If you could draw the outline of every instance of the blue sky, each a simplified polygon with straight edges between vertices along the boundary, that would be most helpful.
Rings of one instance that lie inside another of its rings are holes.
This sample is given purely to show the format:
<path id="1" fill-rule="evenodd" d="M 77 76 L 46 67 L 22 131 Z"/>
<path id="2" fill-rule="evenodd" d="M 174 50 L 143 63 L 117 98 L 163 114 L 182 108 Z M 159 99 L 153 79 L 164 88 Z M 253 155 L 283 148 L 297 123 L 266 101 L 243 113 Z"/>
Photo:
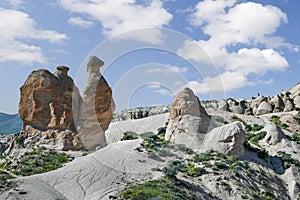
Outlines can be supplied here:
<path id="1" fill-rule="evenodd" d="M 267 96 L 276 94 L 291 87 L 299 81 L 300 61 L 299 47 L 300 43 L 300 26 L 299 17 L 300 0 L 256 0 L 252 1 L 238 0 L 126 0 L 55 0 L 46 1 L 30 0 L 1 0 L 0 5 L 0 61 L 1 71 L 0 75 L 1 85 L 0 112 L 16 113 L 18 109 L 19 95 L 19 88 L 32 70 L 43 68 L 53 71 L 60 65 L 65 65 L 71 68 L 69 73 L 80 89 L 83 89 L 86 81 L 85 65 L 90 55 L 95 55 L 104 60 L 106 64 L 102 71 L 113 90 L 118 111 L 123 108 L 159 104 L 170 104 L 177 90 L 187 86 L 193 89 L 201 99 L 233 97 L 249 98 L 260 93 Z"/>

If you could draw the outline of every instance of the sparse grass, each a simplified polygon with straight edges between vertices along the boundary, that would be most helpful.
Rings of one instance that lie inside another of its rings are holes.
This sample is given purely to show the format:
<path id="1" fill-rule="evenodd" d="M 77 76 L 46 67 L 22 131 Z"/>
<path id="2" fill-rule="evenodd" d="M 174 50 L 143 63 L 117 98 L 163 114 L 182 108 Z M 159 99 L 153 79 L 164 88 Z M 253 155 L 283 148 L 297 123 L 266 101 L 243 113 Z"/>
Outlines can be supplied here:
<path id="1" fill-rule="evenodd" d="M 280 158 L 282 162 L 284 169 L 288 169 L 289 168 L 293 165 L 294 165 L 299 168 L 300 168 L 300 161 L 298 160 L 293 159 L 290 154 L 289 154 L 285 152 L 278 152 L 281 156 Z"/>
<path id="2" fill-rule="evenodd" d="M 239 121 L 242 122 L 246 127 L 247 123 L 246 122 L 237 116 L 235 115 L 234 115 L 230 118 L 234 121 Z"/>
<path id="3" fill-rule="evenodd" d="M 0 170 L 0 192 L 7 190 L 13 187 L 15 184 L 9 181 L 9 179 L 11 179 L 15 177 L 13 176 L 7 172 L 2 170 Z"/>
<path id="4" fill-rule="evenodd" d="M 271 116 L 270 120 L 275 124 L 280 127 L 284 129 L 288 129 L 289 126 L 285 123 L 282 123 L 280 119 L 280 117 L 274 115 L 272 116 Z"/>
<path id="5" fill-rule="evenodd" d="M 122 136 L 121 141 L 128 140 L 134 140 L 139 138 L 138 134 L 132 131 L 127 131 L 123 133 L 123 138 Z"/>
<path id="6" fill-rule="evenodd" d="M 259 146 L 258 141 L 261 140 L 266 136 L 267 132 L 263 131 L 255 134 L 252 134 L 252 136 L 250 140 L 251 143 L 256 145 Z"/>
<path id="7" fill-rule="evenodd" d="M 122 191 L 120 195 L 120 199 L 142 200 L 150 200 L 148 199 L 157 200 L 166 200 L 183 199 L 187 199 L 191 200 L 196 199 L 195 197 L 191 196 L 188 192 L 186 188 L 187 186 L 183 183 L 178 180 L 176 180 L 165 178 L 161 178 L 157 180 L 152 180 L 145 183 L 133 186 L 126 189 Z"/>
<path id="8" fill-rule="evenodd" d="M 27 152 L 18 160 L 16 164 L 12 165 L 13 164 L 7 165 L 5 169 L 17 175 L 26 176 L 43 173 L 54 170 L 58 168 L 62 167 L 63 163 L 66 163 L 70 159 L 68 155 L 64 153 L 58 153 L 57 151 L 50 149 L 48 150 L 36 149 L 29 152 Z"/>
<path id="9" fill-rule="evenodd" d="M 246 125 L 245 130 L 247 132 L 255 132 L 259 131 L 265 127 L 261 125 L 254 123 L 256 124 L 250 125 Z"/>

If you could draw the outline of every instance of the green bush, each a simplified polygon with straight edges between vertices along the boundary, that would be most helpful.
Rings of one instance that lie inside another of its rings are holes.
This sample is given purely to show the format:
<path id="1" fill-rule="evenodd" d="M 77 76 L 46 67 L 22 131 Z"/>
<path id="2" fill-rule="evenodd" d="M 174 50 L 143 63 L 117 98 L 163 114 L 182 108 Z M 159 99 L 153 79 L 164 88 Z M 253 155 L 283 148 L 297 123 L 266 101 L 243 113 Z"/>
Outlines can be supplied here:
<path id="1" fill-rule="evenodd" d="M 257 133 L 253 135 L 252 136 L 250 140 L 251 143 L 254 144 L 258 146 L 258 141 L 264 139 L 262 138 L 266 138 L 265 137 L 267 133 L 268 132 L 263 131 L 258 133 Z"/>
<path id="2" fill-rule="evenodd" d="M 167 178 L 176 179 L 176 176 L 179 170 L 180 171 L 183 167 L 183 166 L 182 162 L 178 160 L 173 160 L 175 161 L 169 161 L 166 167 L 164 167 L 162 171 L 163 171 L 164 174 Z"/>
<path id="3" fill-rule="evenodd" d="M 297 142 L 295 143 L 300 144 L 300 135 L 296 133 L 292 135 L 291 140 Z"/>
<path id="4" fill-rule="evenodd" d="M 25 139 L 23 135 L 21 135 L 17 137 L 15 141 L 16 141 L 16 144 L 21 145 L 22 145 Z"/>
<path id="5" fill-rule="evenodd" d="M 138 134 L 134 132 L 131 131 L 127 131 L 123 133 L 123 138 L 122 136 L 121 141 L 128 140 L 134 140 L 139 138 Z"/>
<path id="6" fill-rule="evenodd" d="M 259 131 L 265 127 L 261 125 L 254 123 L 256 124 L 250 125 L 246 125 L 245 129 L 247 133 L 248 132 L 252 132 L 251 131 L 255 132 Z"/>

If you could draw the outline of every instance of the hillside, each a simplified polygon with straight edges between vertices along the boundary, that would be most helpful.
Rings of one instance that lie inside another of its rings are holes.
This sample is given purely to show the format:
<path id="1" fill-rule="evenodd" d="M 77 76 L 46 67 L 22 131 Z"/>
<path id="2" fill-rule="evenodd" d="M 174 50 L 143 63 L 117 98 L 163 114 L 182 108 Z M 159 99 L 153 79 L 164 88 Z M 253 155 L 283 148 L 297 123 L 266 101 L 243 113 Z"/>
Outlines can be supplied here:
<path id="1" fill-rule="evenodd" d="M 7 134 L 16 133 L 20 131 L 22 126 L 22 122 L 18 114 L 12 114 L 12 115 L 4 113 L 0 113 L 0 134 Z"/>

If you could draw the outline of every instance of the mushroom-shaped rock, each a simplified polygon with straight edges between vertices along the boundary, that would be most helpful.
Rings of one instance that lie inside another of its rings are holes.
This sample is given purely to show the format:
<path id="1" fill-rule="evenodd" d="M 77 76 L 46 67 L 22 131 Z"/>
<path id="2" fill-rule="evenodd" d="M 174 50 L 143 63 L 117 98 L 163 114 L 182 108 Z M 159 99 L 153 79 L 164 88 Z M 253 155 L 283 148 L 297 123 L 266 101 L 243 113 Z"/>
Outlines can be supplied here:
<path id="1" fill-rule="evenodd" d="M 224 99 L 220 101 L 218 105 L 218 109 L 221 110 L 230 112 L 229 106 L 228 102 Z"/>
<path id="2" fill-rule="evenodd" d="M 219 127 L 215 128 L 206 134 L 200 149 L 200 151 L 214 150 L 217 151 L 230 155 L 232 155 L 240 157 L 244 155 L 245 150 L 243 144 L 245 141 L 245 132 L 243 126 L 241 122 L 233 122 L 235 123 L 228 124 L 221 127 Z"/>
<path id="3" fill-rule="evenodd" d="M 265 142 L 270 145 L 274 145 L 280 142 L 284 136 L 284 134 L 281 128 L 277 126 L 274 124 L 270 124 L 268 125 L 263 129 L 260 131 L 266 131 L 267 133 L 264 139 L 262 140 Z"/>
<path id="4" fill-rule="evenodd" d="M 91 56 L 87 65 L 87 69 L 89 76 L 87 84 L 83 92 L 82 96 L 84 103 L 81 105 L 79 117 L 77 125 L 77 129 L 79 133 L 83 143 L 87 148 L 92 149 L 98 146 L 104 147 L 106 144 L 105 131 L 108 127 L 112 119 L 114 108 L 115 108 L 113 99 L 112 98 L 112 91 L 105 79 L 100 72 L 100 68 L 105 63 L 95 56 Z"/>
<path id="5" fill-rule="evenodd" d="M 184 88 L 176 94 L 170 110 L 170 120 L 166 132 L 165 139 L 177 144 L 184 144 L 189 147 L 194 148 L 199 148 L 200 144 L 201 144 L 205 134 L 214 126 L 212 122 L 210 117 L 202 106 L 197 96 L 195 96 L 192 90 L 188 88 Z"/>
<path id="6" fill-rule="evenodd" d="M 256 113 L 257 115 L 261 115 L 269 113 L 271 113 L 273 110 L 272 105 L 265 101 L 263 101 L 259 106 L 257 109 Z"/>

